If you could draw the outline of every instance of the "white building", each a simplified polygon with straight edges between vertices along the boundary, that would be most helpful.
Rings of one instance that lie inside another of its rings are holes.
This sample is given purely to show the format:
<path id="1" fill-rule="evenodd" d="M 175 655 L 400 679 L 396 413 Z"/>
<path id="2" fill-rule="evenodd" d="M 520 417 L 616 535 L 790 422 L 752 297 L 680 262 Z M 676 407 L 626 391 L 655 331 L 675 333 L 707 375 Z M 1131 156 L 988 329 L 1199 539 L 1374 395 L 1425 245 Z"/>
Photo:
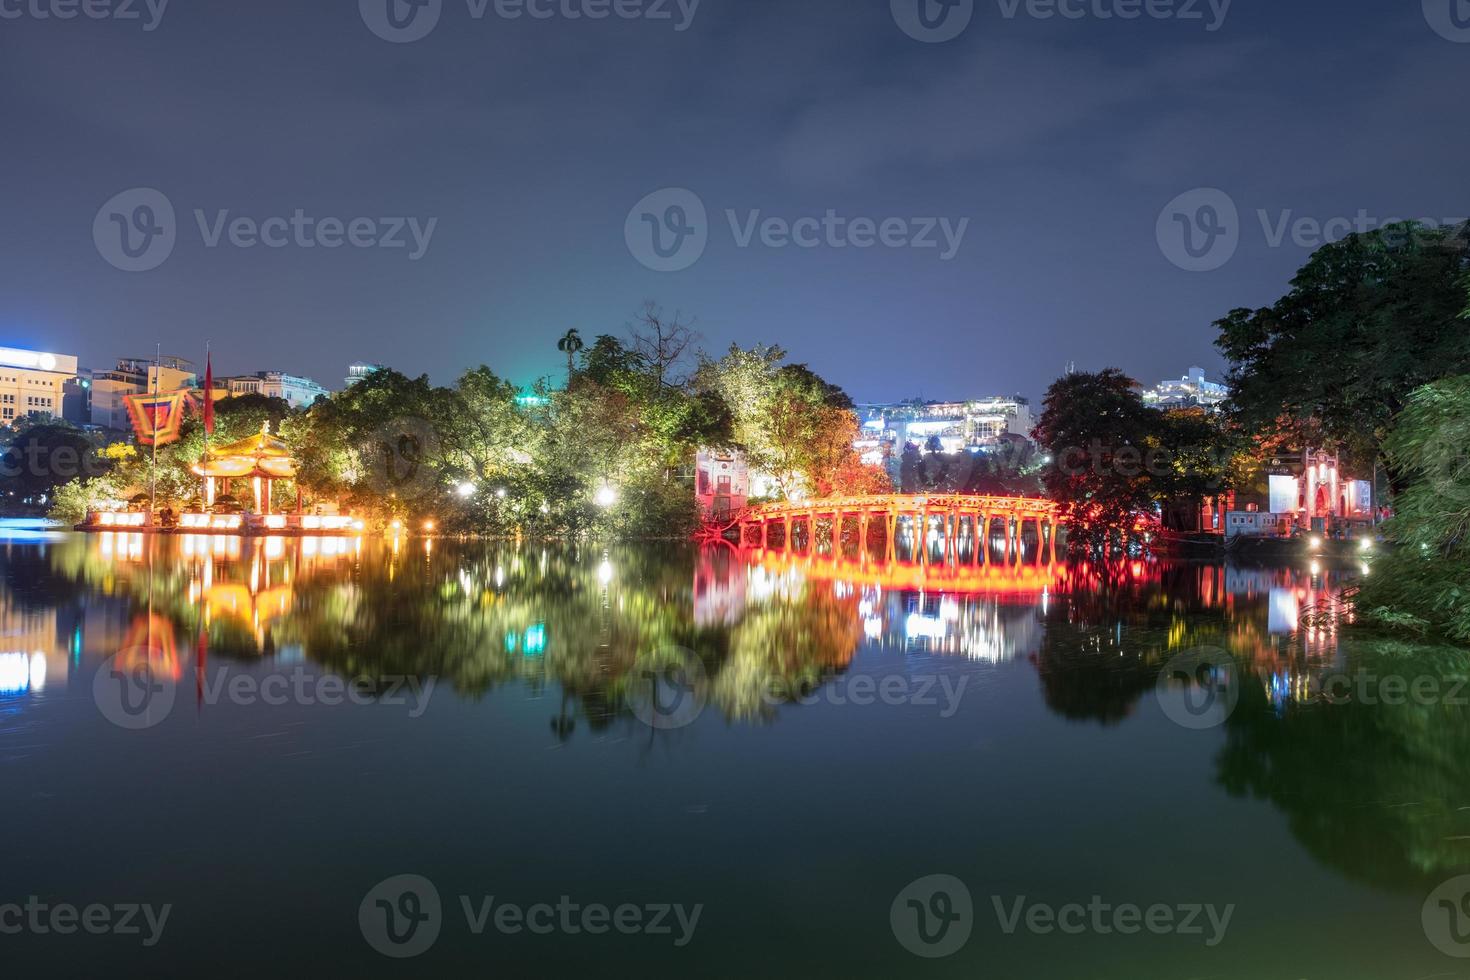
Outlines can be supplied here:
<path id="1" fill-rule="evenodd" d="M 1030 438 L 1033 422 L 1028 401 L 1018 397 L 989 397 L 957 402 L 907 402 L 896 404 L 858 406 L 858 416 L 862 432 L 857 447 L 866 461 L 875 462 L 888 455 L 887 447 L 892 447 L 892 456 L 901 455 L 904 443 L 911 443 L 923 447 L 932 438 L 937 438 L 944 452 L 955 453 L 971 449 L 994 448 L 1007 433 Z"/>
<path id="2" fill-rule="evenodd" d="M 0 423 L 9 424 L 24 418 L 63 417 L 63 388 L 78 375 L 77 357 L 73 356 L 11 348 L 0 348 Z"/>
<path id="3" fill-rule="evenodd" d="M 278 372 L 266 371 L 253 375 L 221 379 L 231 397 L 247 394 L 259 394 L 269 397 L 283 399 L 295 409 L 310 407 L 319 397 L 331 394 L 328 390 L 311 379 Z"/>
<path id="4" fill-rule="evenodd" d="M 131 358 L 118 360 L 115 370 L 94 372 L 91 381 L 91 420 L 94 425 L 121 431 L 130 430 L 131 423 L 124 400 L 126 396 L 170 392 L 198 386 L 198 376 L 193 362 L 175 356 L 166 356 L 159 358 Z"/>
<path id="5" fill-rule="evenodd" d="M 719 520 L 745 508 L 749 495 L 750 473 L 744 454 L 737 450 L 701 449 L 696 454 L 696 495 L 701 516 L 704 520 Z"/>
<path id="6" fill-rule="evenodd" d="M 1181 379 L 1163 382 L 1143 392 L 1143 399 L 1146 405 L 1163 410 L 1178 409 L 1192 407 L 1202 407 L 1216 412 L 1229 394 L 1227 385 L 1207 381 L 1205 371 L 1198 367 L 1191 367 Z"/>
<path id="7" fill-rule="evenodd" d="M 349 365 L 348 375 L 345 381 L 345 386 L 350 386 L 362 380 L 375 371 L 384 369 L 382 365 L 366 362 L 355 362 Z"/>

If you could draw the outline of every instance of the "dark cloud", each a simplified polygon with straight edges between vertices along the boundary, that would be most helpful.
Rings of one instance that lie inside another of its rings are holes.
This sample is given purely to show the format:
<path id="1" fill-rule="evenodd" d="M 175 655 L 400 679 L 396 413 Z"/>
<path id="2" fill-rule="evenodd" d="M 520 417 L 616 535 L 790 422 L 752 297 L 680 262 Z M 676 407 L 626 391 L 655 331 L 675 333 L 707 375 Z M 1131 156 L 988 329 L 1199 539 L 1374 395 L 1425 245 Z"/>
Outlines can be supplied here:
<path id="1" fill-rule="evenodd" d="M 1238 0 L 1218 32 L 1179 23 L 1009 20 L 982 1 L 969 31 L 949 44 L 918 44 L 896 29 L 886 2 L 704 0 L 689 31 L 646 21 L 472 21 L 463 0 L 447 0 L 440 25 L 420 43 L 389 45 L 367 31 L 353 4 L 173 2 L 156 32 L 109 22 L 0 21 L 0 106 L 6 129 L 0 341 L 72 351 L 96 367 L 159 343 L 195 357 L 211 339 L 222 371 L 295 370 L 336 384 L 350 359 L 365 357 L 444 379 L 480 360 L 519 381 L 557 372 L 556 337 L 568 327 L 616 331 L 646 297 L 698 314 L 708 346 L 775 340 L 864 399 L 1018 391 L 1035 395 L 1068 363 L 1120 366 L 1148 381 L 1214 360 L 1209 323 L 1232 307 L 1269 301 L 1306 254 L 1264 243 L 1255 214 L 1464 213 L 1465 133 L 1458 123 L 1470 48 L 1435 35 L 1413 4 L 1257 5 Z M 420 262 L 386 249 L 205 248 L 193 226 L 193 209 L 263 219 L 301 209 L 314 217 L 438 217 L 432 246 Z M 924 250 L 738 247 L 724 212 L 794 221 L 833 210 L 847 218 L 969 218 L 962 251 L 949 263 Z M 1237 200 L 1246 226 L 1237 255 L 1217 272 L 1191 275 L 1172 266 L 1154 239 L 1163 204 L 1192 187 L 1221 187 Z M 131 186 L 161 189 L 179 211 L 180 243 L 159 269 L 129 276 L 103 262 L 90 236 L 98 207 Z M 698 263 L 678 273 L 653 273 L 633 259 L 622 234 L 632 204 L 664 186 L 693 189 L 712 216 L 710 243 Z"/>

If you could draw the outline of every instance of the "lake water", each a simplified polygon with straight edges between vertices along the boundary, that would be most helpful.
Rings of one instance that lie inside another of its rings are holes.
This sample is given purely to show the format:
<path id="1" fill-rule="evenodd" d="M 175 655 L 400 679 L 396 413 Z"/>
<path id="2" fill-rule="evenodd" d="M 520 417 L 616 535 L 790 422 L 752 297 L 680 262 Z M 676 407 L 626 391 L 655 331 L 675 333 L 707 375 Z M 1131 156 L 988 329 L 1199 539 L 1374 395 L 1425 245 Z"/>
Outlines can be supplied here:
<path id="1" fill-rule="evenodd" d="M 1335 600 L 1358 570 L 1165 564 L 918 570 L 850 556 L 837 563 L 681 547 L 569 547 L 55 534 L 11 528 L 0 541 L 0 775 L 4 781 L 4 857 L 0 864 L 0 957 L 8 975 L 491 976 L 1381 978 L 1470 975 L 1470 826 L 1470 658 L 1463 652 L 1358 636 Z"/>

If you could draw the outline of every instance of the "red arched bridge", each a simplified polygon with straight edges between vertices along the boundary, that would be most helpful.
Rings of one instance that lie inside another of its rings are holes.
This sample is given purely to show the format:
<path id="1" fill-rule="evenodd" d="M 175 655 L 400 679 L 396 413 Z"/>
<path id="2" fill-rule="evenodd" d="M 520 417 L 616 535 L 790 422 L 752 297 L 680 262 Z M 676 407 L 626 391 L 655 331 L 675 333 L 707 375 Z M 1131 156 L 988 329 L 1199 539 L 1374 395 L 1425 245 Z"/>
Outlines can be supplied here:
<path id="1" fill-rule="evenodd" d="M 990 564 L 998 520 L 1002 525 L 1004 560 L 1021 562 L 1023 534 L 1026 524 L 1035 524 L 1038 559 L 1044 551 L 1055 563 L 1057 530 L 1062 523 L 1058 504 L 1037 498 L 949 494 L 908 495 L 890 494 L 807 500 L 752 507 L 734 517 L 742 547 L 771 548 L 773 527 L 780 526 L 781 549 L 794 549 L 798 526 L 804 526 L 807 550 L 816 547 L 818 520 L 827 518 L 833 553 L 838 551 L 846 523 L 856 522 L 858 541 L 866 546 L 875 523 L 881 526 L 888 558 L 893 559 L 900 534 L 907 530 L 916 559 L 926 562 L 935 546 L 946 563 L 957 562 L 963 542 L 973 564 Z"/>

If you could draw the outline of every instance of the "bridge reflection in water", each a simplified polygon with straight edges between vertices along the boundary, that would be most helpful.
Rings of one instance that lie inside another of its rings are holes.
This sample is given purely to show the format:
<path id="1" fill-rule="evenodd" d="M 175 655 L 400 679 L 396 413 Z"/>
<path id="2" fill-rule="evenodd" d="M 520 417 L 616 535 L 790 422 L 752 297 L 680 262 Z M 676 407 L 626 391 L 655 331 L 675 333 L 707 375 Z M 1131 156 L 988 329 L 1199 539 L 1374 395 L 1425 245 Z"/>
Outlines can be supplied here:
<path id="1" fill-rule="evenodd" d="M 728 575 L 741 577 L 752 601 L 761 602 L 825 590 L 861 621 L 863 639 L 876 646 L 916 653 L 963 657 L 995 663 L 1033 655 L 1039 649 L 1045 615 L 1053 592 L 1066 577 L 1066 567 L 1054 564 L 976 567 L 887 561 L 865 557 L 827 556 L 756 550 L 729 562 Z"/>
<path id="2" fill-rule="evenodd" d="M 1035 655 L 1039 648 L 1044 618 L 1053 593 L 1068 586 L 1071 572 L 1056 556 L 1057 509 L 1048 501 L 961 495 L 883 496 L 816 501 L 751 509 L 739 517 L 742 549 L 705 550 L 698 562 L 695 581 L 696 618 L 706 620 L 734 615 L 749 602 L 761 603 L 824 592 L 852 610 L 868 643 L 912 653 L 946 655 L 997 662 Z"/>

